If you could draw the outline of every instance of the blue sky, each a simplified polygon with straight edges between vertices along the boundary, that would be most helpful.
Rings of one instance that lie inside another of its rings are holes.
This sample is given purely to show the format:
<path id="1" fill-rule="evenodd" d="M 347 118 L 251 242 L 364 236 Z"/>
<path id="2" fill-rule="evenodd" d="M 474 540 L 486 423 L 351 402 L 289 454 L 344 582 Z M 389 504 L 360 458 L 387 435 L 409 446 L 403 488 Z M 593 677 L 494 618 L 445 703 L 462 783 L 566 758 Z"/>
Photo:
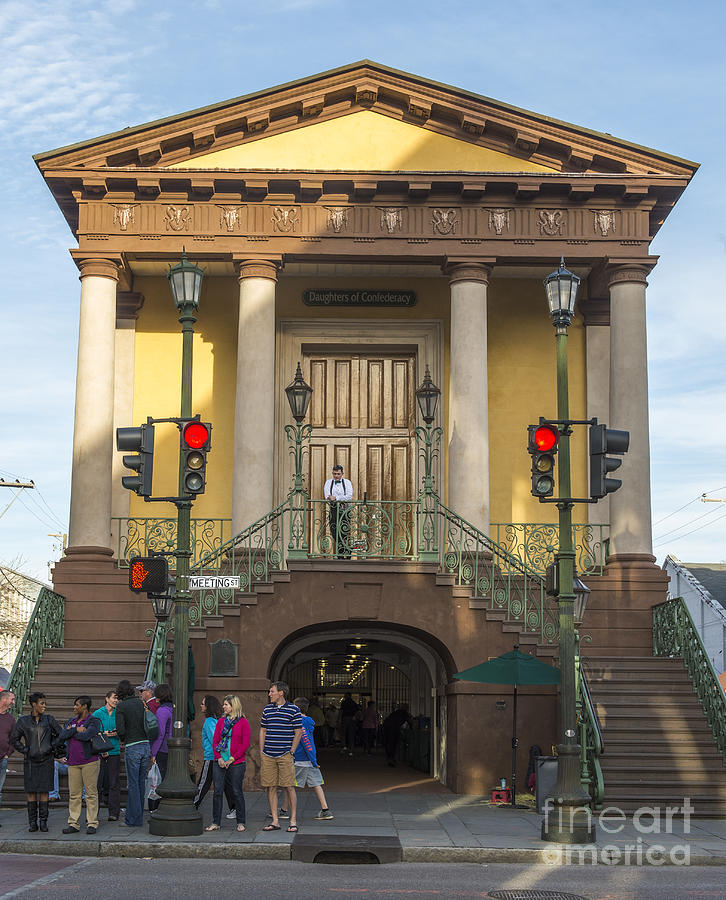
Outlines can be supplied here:
<path id="1" fill-rule="evenodd" d="M 31 158 L 33 154 L 140 123 L 223 100 L 366 58 L 702 163 L 701 168 L 651 248 L 663 257 L 650 279 L 648 320 L 654 537 L 659 560 L 670 552 L 687 561 L 726 561 L 726 503 L 701 503 L 700 494 L 726 498 L 726 396 L 723 342 L 726 325 L 722 268 L 726 262 L 726 209 L 723 182 L 723 147 L 726 136 L 724 5 L 714 2 L 672 2 L 546 3 L 512 0 L 508 4 L 480 2 L 349 2 L 345 0 L 267 0 L 265 4 L 220 0 L 143 3 L 138 0 L 12 0 L 0 4 L 0 146 L 5 174 L 4 205 L 0 212 L 3 318 L 0 376 L 5 389 L 0 477 L 34 479 L 38 490 L 24 492 L 0 518 L 0 563 L 22 560 L 23 571 L 43 579 L 57 552 L 49 533 L 67 531 L 79 294 L 77 271 L 67 252 L 74 240 Z M 0 490 L 0 513 L 15 492 Z"/>

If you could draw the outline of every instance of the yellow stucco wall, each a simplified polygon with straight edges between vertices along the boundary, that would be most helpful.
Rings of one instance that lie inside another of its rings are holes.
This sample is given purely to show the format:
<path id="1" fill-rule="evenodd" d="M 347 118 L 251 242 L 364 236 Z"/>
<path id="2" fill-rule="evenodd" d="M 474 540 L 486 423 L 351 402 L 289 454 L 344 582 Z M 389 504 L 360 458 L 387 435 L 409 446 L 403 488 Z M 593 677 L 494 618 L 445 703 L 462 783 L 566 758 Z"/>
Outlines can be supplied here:
<path id="1" fill-rule="evenodd" d="M 176 164 L 170 168 L 275 169 L 305 170 L 310 169 L 368 171 L 391 170 L 425 171 L 549 172 L 553 169 L 444 135 L 370 111 L 362 111 L 203 155 Z"/>
<path id="2" fill-rule="evenodd" d="M 488 323 L 491 507 L 492 522 L 556 522 L 555 505 L 540 505 L 530 494 L 530 459 L 526 449 L 526 425 L 537 422 L 539 415 L 556 417 L 554 330 L 549 321 L 540 280 L 493 279 L 490 285 Z M 230 518 L 231 510 L 238 286 L 235 278 L 205 278 L 195 336 L 193 411 L 213 423 L 213 448 L 209 457 L 206 493 L 194 503 L 194 517 Z M 399 279 L 395 278 L 342 279 L 283 277 L 277 285 L 277 318 L 340 318 L 440 319 L 444 326 L 444 381 L 441 398 L 448 396 L 449 288 L 446 278 Z M 166 278 L 137 278 L 134 287 L 147 298 L 136 325 L 134 422 L 143 422 L 148 414 L 157 417 L 179 415 L 181 338 Z M 411 309 L 308 308 L 301 301 L 305 288 L 329 286 L 407 289 L 417 291 L 418 303 Z M 174 426 L 156 426 L 154 493 L 176 493 L 179 436 Z M 571 418 L 585 418 L 585 352 L 584 327 L 576 318 L 569 335 Z M 585 496 L 587 459 L 586 428 L 577 428 L 572 442 L 573 488 L 577 496 Z M 174 508 L 165 504 L 147 504 L 132 495 L 131 516 L 172 516 Z M 575 520 L 586 521 L 586 506 L 575 507 Z M 336 343 L 344 341 L 344 334 L 336 335 Z"/>

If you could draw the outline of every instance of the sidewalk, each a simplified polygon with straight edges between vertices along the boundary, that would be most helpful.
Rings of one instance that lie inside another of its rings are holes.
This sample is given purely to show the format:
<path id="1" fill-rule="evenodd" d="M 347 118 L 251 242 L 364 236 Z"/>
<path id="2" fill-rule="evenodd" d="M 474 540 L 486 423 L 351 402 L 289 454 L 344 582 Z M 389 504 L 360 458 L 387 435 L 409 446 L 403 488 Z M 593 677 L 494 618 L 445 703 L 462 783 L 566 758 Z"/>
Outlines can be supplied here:
<path id="1" fill-rule="evenodd" d="M 328 800 L 335 817 L 332 821 L 313 821 L 318 809 L 313 793 L 300 791 L 298 821 L 301 837 L 321 837 L 320 850 L 326 848 L 326 836 L 352 835 L 373 839 L 384 837 L 401 841 L 400 858 L 406 862 L 521 862 L 557 864 L 704 865 L 726 865 L 726 819 L 674 820 L 668 833 L 648 832 L 631 821 L 609 820 L 597 824 L 597 844 L 581 849 L 542 842 L 540 835 L 542 817 L 532 811 L 490 806 L 487 798 L 440 793 L 352 793 L 329 791 Z M 106 821 L 106 810 L 101 810 L 98 834 L 62 835 L 61 830 L 67 822 L 67 809 L 61 803 L 51 805 L 48 834 L 28 833 L 26 810 L 1 810 L 0 852 L 84 856 L 184 857 L 290 859 L 294 835 L 285 831 L 287 822 L 281 819 L 282 831 L 264 833 L 261 829 L 267 821 L 267 797 L 261 792 L 246 792 L 248 831 L 238 834 L 233 820 L 222 819 L 222 831 L 189 838 L 159 838 L 149 835 L 147 827 L 132 830 Z M 205 825 L 211 820 L 211 795 L 202 806 Z"/>

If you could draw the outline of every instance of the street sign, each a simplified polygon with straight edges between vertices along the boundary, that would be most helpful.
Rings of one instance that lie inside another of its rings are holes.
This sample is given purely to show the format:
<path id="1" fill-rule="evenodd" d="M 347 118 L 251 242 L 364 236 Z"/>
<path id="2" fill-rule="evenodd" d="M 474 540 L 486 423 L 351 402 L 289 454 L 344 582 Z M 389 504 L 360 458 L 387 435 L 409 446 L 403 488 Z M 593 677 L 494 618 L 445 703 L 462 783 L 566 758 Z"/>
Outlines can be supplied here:
<path id="1" fill-rule="evenodd" d="M 239 589 L 240 576 L 189 576 L 188 590 L 219 589 Z"/>

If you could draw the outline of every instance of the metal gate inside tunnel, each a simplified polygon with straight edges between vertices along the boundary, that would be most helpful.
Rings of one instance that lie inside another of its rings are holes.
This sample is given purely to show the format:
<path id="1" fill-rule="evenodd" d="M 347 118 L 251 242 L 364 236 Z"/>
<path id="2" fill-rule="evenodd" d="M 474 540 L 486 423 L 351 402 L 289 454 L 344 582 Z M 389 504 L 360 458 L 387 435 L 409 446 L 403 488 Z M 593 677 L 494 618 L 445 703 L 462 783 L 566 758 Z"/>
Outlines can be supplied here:
<path id="1" fill-rule="evenodd" d="M 362 720 L 372 701 L 377 712 L 376 749 L 383 755 L 383 723 L 391 713 L 405 706 L 409 718 L 403 729 L 398 751 L 398 761 L 440 780 L 445 770 L 445 729 L 446 717 L 444 688 L 446 681 L 444 666 L 436 653 L 417 639 L 390 633 L 339 630 L 297 638 L 280 651 L 272 669 L 272 679 L 286 681 L 290 686 L 292 699 L 301 696 L 317 703 L 329 724 L 317 731 L 324 746 L 342 747 L 345 739 L 340 729 L 340 707 L 348 693 L 358 706 L 355 753 L 364 753 Z"/>

